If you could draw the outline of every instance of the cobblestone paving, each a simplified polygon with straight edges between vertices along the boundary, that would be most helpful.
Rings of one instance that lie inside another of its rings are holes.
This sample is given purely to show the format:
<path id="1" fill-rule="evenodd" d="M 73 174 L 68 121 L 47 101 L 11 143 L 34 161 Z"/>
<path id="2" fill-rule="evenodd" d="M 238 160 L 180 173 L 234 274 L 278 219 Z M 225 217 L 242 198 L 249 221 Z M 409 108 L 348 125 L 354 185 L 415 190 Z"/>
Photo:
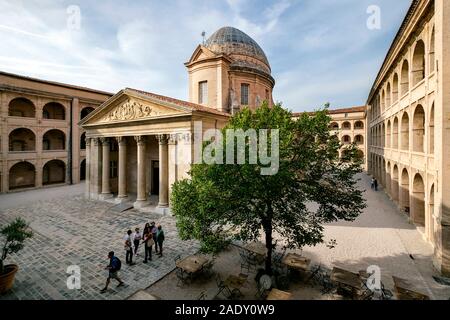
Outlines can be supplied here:
<path id="1" fill-rule="evenodd" d="M 112 204 L 85 200 L 81 193 L 74 195 L 69 192 L 61 195 L 54 189 L 47 189 L 50 193 L 54 192 L 55 196 L 48 199 L 28 203 L 13 209 L 0 210 L 0 226 L 19 216 L 25 218 L 30 224 L 35 236 L 28 240 L 23 250 L 17 254 L 11 255 L 8 261 L 20 265 L 13 290 L 0 298 L 4 299 L 124 299 L 140 289 L 144 289 L 174 269 L 174 257 L 178 254 L 190 254 L 198 251 L 198 244 L 190 241 L 184 242 L 178 238 L 173 217 L 145 214 L 132 210 L 121 213 L 111 211 Z M 153 261 L 143 265 L 142 248 L 140 250 L 142 256 L 134 258 L 137 264 L 133 266 L 126 266 L 122 239 L 128 229 L 143 228 L 145 223 L 153 221 L 161 224 L 166 234 L 164 258 L 153 256 Z M 107 293 L 103 294 L 99 292 L 105 283 L 107 272 L 103 268 L 108 264 L 107 253 L 114 250 L 122 261 L 121 277 L 126 283 L 124 287 L 116 288 L 117 282 L 112 280 Z M 78 265 L 81 269 L 81 290 L 68 290 L 66 283 L 69 274 L 66 273 L 67 266 Z M 25 198 L 28 193 L 23 193 Z"/>

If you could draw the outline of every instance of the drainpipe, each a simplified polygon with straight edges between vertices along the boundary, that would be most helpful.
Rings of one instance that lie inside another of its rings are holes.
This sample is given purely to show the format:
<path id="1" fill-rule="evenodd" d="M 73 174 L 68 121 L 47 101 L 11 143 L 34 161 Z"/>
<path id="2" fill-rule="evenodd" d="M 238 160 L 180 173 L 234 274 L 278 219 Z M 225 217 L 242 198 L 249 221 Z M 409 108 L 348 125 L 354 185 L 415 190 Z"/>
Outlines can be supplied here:
<path id="1" fill-rule="evenodd" d="M 70 105 L 70 111 L 69 115 L 70 123 L 69 129 L 68 144 L 68 161 L 66 170 L 68 177 L 68 181 L 71 186 L 73 183 L 72 169 L 73 157 L 73 143 L 72 138 L 73 132 L 73 118 L 72 114 L 73 110 L 73 104 L 75 103 L 75 99 L 73 99 Z"/>

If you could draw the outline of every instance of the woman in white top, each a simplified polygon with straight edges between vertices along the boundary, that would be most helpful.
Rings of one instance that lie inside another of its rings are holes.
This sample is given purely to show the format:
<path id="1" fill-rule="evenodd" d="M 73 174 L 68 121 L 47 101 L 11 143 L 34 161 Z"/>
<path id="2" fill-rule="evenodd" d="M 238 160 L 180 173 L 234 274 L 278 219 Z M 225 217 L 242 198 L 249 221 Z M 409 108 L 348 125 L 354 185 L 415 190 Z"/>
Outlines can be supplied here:
<path id="1" fill-rule="evenodd" d="M 142 236 L 140 232 L 139 228 L 136 228 L 134 233 L 133 234 L 133 240 L 134 248 L 134 252 L 137 257 L 138 254 L 138 250 L 140 242 L 142 238 Z"/>

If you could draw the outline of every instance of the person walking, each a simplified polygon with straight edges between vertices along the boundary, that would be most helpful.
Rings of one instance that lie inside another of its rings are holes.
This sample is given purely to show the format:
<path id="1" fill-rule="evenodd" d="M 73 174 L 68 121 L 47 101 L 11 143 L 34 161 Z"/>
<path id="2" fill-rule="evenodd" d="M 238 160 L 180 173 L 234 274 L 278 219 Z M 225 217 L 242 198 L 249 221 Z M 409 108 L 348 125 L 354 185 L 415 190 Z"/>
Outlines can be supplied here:
<path id="1" fill-rule="evenodd" d="M 156 226 L 154 221 L 152 222 L 151 223 L 151 227 L 150 225 L 152 236 L 153 234 L 153 239 L 155 242 L 155 252 L 158 253 L 157 235 L 158 230 Z"/>
<path id="2" fill-rule="evenodd" d="M 104 288 L 99 292 L 104 293 L 107 291 L 107 290 L 110 283 L 111 279 L 116 279 L 119 283 L 116 287 L 120 287 L 124 285 L 124 283 L 119 277 L 118 272 L 120 271 L 121 267 L 121 262 L 119 258 L 115 256 L 113 251 L 112 251 L 108 253 L 108 257 L 110 260 L 109 264 L 105 269 L 105 270 L 109 270 L 109 274 Z"/>
<path id="3" fill-rule="evenodd" d="M 150 228 L 145 228 L 144 230 L 143 237 L 143 241 L 145 252 L 145 257 L 143 262 L 146 263 L 150 260 L 151 262 L 152 258 L 152 247 L 155 242 L 154 241 L 152 233 Z"/>
<path id="4" fill-rule="evenodd" d="M 163 255 L 163 243 L 165 239 L 165 235 L 161 225 L 158 225 L 157 232 L 156 240 L 156 244 L 155 247 L 159 247 L 159 256 L 162 257 Z"/>
<path id="5" fill-rule="evenodd" d="M 375 191 L 378 191 L 378 183 L 377 179 L 374 179 L 374 185 Z"/>
<path id="6" fill-rule="evenodd" d="M 134 264 L 132 260 L 133 256 L 132 237 L 132 231 L 128 229 L 127 233 L 124 238 L 125 242 L 124 243 L 124 248 L 126 252 L 126 263 L 131 266 L 131 265 L 135 265 Z"/>
<path id="7" fill-rule="evenodd" d="M 136 228 L 132 238 L 133 238 L 134 249 L 134 253 L 137 257 L 138 255 L 138 250 L 142 237 L 141 233 L 139 228 Z"/>
<path id="8" fill-rule="evenodd" d="M 372 176 L 371 183 L 371 189 L 374 190 L 375 188 L 375 180 Z"/>

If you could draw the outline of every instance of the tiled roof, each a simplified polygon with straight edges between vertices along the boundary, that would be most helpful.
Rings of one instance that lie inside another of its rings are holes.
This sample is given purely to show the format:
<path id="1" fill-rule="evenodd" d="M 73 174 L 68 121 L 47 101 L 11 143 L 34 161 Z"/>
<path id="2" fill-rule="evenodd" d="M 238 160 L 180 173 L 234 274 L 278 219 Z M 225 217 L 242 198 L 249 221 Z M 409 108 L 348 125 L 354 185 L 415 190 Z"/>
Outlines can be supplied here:
<path id="1" fill-rule="evenodd" d="M 366 106 L 357 106 L 355 107 L 350 107 L 338 109 L 330 110 L 328 110 L 328 113 L 331 114 L 350 113 L 363 112 L 367 111 L 366 110 Z M 300 116 L 305 113 L 310 114 L 314 114 L 314 112 L 299 112 L 297 113 L 293 113 L 293 116 L 296 117 Z"/>
<path id="2" fill-rule="evenodd" d="M 193 111 L 198 111 L 210 113 L 223 116 L 230 116 L 230 114 L 223 112 L 198 104 L 193 103 L 186 101 L 173 98 L 153 93 L 135 89 L 131 88 L 126 88 L 126 90 L 133 92 L 137 94 L 149 97 L 160 101 L 174 104 L 182 107 L 187 108 Z"/>

